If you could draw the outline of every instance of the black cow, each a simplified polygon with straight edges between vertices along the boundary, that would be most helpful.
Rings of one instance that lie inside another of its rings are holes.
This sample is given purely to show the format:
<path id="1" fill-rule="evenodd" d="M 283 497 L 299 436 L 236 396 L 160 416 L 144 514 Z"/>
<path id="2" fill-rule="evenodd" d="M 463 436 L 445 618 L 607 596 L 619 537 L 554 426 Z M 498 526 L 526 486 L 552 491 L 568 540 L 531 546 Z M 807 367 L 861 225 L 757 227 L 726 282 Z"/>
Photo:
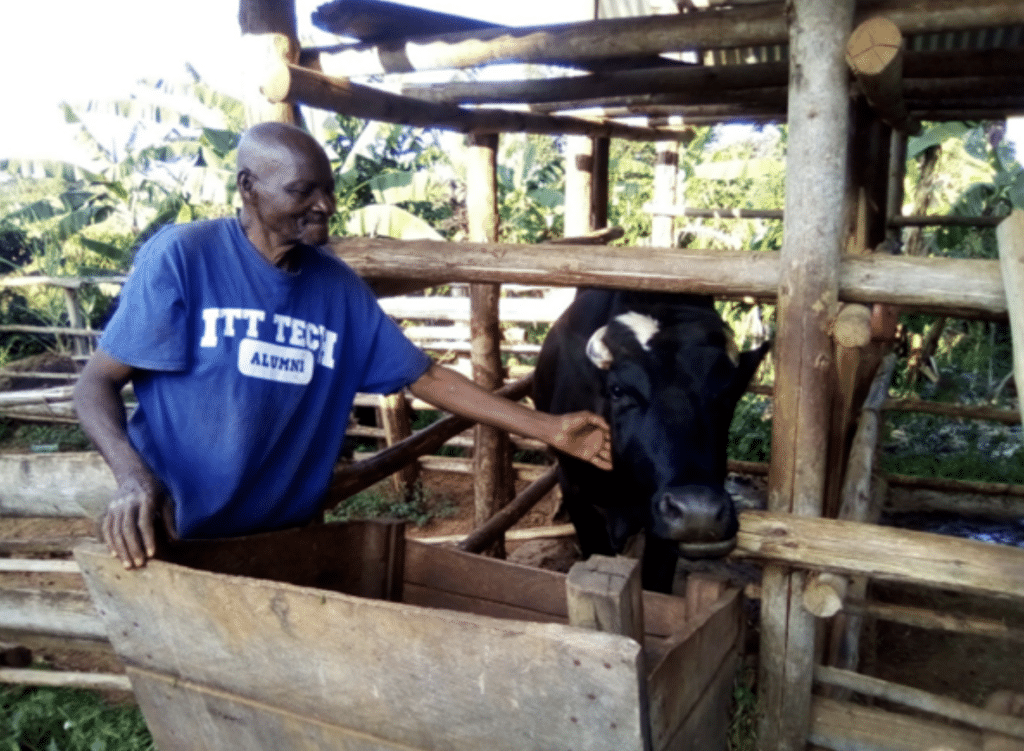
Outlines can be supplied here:
<path id="1" fill-rule="evenodd" d="M 642 568 L 644 588 L 670 592 L 678 557 L 699 558 L 724 556 L 734 547 L 738 523 L 732 499 L 725 490 L 727 434 L 735 407 L 770 345 L 738 354 L 728 328 L 716 312 L 710 297 L 670 294 L 584 289 L 553 326 L 542 348 L 535 373 L 534 398 L 537 408 L 556 414 L 588 409 L 604 416 L 611 426 L 614 468 L 607 472 L 565 455 L 558 456 L 563 505 L 574 524 L 583 556 L 620 554 L 633 534 L 646 530 Z"/>

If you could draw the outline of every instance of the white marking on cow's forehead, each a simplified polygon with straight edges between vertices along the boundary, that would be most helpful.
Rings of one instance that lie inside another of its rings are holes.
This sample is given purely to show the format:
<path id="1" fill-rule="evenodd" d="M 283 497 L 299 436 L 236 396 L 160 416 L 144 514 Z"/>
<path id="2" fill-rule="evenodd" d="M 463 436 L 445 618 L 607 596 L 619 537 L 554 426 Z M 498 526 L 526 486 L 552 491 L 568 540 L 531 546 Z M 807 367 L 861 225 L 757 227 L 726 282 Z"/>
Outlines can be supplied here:
<path id="1" fill-rule="evenodd" d="M 649 349 L 649 342 L 659 329 L 659 322 L 654 318 L 647 315 L 634 312 L 629 312 L 617 316 L 616 320 L 631 330 L 634 334 L 639 344 L 645 349 Z"/>

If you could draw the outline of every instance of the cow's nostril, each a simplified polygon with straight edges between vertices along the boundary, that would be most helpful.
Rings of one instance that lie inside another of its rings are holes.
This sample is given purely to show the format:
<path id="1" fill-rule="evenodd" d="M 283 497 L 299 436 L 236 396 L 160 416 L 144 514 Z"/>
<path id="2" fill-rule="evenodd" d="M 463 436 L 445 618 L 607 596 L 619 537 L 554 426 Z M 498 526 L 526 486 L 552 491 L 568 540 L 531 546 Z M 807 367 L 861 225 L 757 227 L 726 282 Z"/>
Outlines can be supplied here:
<path id="1" fill-rule="evenodd" d="M 682 506 L 674 497 L 671 493 L 666 493 L 662 495 L 658 508 L 659 512 L 668 520 L 680 519 L 683 515 L 683 510 Z"/>

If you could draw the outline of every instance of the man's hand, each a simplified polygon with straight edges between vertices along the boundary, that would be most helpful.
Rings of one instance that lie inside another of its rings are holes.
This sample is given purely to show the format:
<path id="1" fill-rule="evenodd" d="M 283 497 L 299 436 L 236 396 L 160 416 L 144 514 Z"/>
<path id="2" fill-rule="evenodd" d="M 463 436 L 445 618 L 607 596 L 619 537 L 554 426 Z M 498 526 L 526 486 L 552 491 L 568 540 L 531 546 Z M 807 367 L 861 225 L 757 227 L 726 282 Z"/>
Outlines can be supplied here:
<path id="1" fill-rule="evenodd" d="M 608 425 L 602 417 L 590 412 L 576 412 L 563 415 L 553 415 L 552 418 L 558 422 L 551 444 L 555 448 L 565 453 L 591 463 L 601 469 L 608 470 L 612 469 L 612 458 L 610 432 Z"/>
<path id="2" fill-rule="evenodd" d="M 119 558 L 126 569 L 144 566 L 147 559 L 153 557 L 156 551 L 155 523 L 163 514 L 161 488 L 155 478 L 131 476 L 120 483 L 116 494 L 100 523 L 100 532 L 112 555 Z"/>

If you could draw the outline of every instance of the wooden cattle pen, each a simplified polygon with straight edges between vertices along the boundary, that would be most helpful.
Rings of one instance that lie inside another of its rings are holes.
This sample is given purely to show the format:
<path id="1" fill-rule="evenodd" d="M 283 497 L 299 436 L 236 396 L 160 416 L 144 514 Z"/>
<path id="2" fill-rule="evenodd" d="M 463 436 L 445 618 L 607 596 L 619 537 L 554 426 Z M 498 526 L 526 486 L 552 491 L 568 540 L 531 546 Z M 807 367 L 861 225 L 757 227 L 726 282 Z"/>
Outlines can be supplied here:
<path id="1" fill-rule="evenodd" d="M 1024 254 L 1024 218 L 903 216 L 906 139 L 925 121 L 996 119 L 1024 113 L 1024 5 L 1014 0 L 809 0 L 663 3 L 661 14 L 615 18 L 616 0 L 596 1 L 597 20 L 547 27 L 504 28 L 367 0 L 336 0 L 313 15 L 318 26 L 352 40 L 329 49 L 301 49 L 291 2 L 241 0 L 239 23 L 252 55 L 254 119 L 295 120 L 299 105 L 375 120 L 463 132 L 470 139 L 469 238 L 462 244 L 358 238 L 337 239 L 332 247 L 383 295 L 445 283 L 469 284 L 472 365 L 475 379 L 516 399 L 528 391 L 528 380 L 504 384 L 499 326 L 501 285 L 592 286 L 712 294 L 723 299 L 750 298 L 777 304 L 772 454 L 768 475 L 767 510 L 743 513 L 736 557 L 761 565 L 761 582 L 746 591 L 760 599 L 759 748 L 768 751 L 813 748 L 868 750 L 980 749 L 983 731 L 1024 739 L 1024 720 L 872 677 L 859 670 L 857 644 L 866 618 L 1021 641 L 1019 628 L 979 616 L 891 606 L 871 599 L 872 583 L 892 582 L 1017 602 L 1024 592 L 1024 550 L 880 526 L 876 523 L 883 498 L 874 459 L 882 410 L 930 407 L 887 402 L 893 327 L 901 311 L 1011 321 L 1020 383 L 1024 378 L 1020 264 Z M 615 748 L 717 748 L 693 740 L 716 723 L 687 703 L 670 732 L 657 722 L 654 696 L 690 695 L 682 676 L 694 663 L 676 666 L 677 689 L 652 687 L 654 659 L 638 670 L 638 650 L 679 639 L 694 611 L 671 615 L 674 599 L 644 596 L 642 610 L 664 624 L 640 637 L 635 623 L 614 629 L 640 638 L 537 630 L 519 621 L 570 619 L 565 609 L 538 618 L 507 610 L 512 626 L 439 615 L 423 605 L 460 610 L 451 594 L 398 604 L 317 593 L 305 579 L 286 589 L 229 574 L 187 570 L 170 558 L 127 581 L 104 557 L 83 549 L 80 558 L 110 626 L 121 622 L 118 587 L 163 592 L 173 579 L 183 600 L 221 590 L 258 611 L 269 630 L 291 637 L 278 603 L 302 616 L 297 625 L 318 640 L 317 607 L 355 618 L 418 618 L 431 633 L 450 625 L 455 639 L 475 631 L 500 666 L 512 658 L 499 635 L 514 635 L 554 668 L 570 660 L 575 639 L 587 655 L 617 654 L 619 693 L 591 719 L 630 716 L 630 740 Z M 671 169 L 673 146 L 690 138 L 690 125 L 753 121 L 788 124 L 783 248 L 779 253 L 677 249 L 671 220 L 694 209 L 675 207 L 669 191 L 655 196 L 655 242 L 649 247 L 582 246 L 607 229 L 609 138 L 662 142 L 658 166 Z M 187 706 L 212 722 L 251 721 L 256 705 L 277 707 L 271 737 L 288 739 L 307 718 L 315 738 L 329 738 L 328 693 L 338 713 L 349 709 L 306 655 L 262 667 L 258 696 L 222 683 L 236 643 L 245 643 L 249 626 L 224 617 L 202 645 L 218 674 L 178 675 L 128 638 L 118 641 L 141 699 L 180 721 Z M 500 133 L 567 134 L 566 244 L 520 245 L 498 243 L 495 177 Z M 480 550 L 500 539 L 511 507 L 529 504 L 530 490 L 513 500 L 508 436 L 477 427 L 472 463 Z M 955 222 L 992 226 L 998 220 L 999 262 L 892 254 L 904 227 Z M 336 472 L 332 491 L 339 500 L 406 467 L 468 426 L 450 418 Z M 562 66 L 577 74 L 524 81 L 409 84 L 399 95 L 376 84 L 412 71 L 463 69 L 508 62 Z M 103 627 L 81 590 L 56 605 L 24 593 L 2 592 L 27 620 L 0 624 L 4 633 L 30 632 L 34 606 L 68 613 L 67 635 L 104 642 Z M 464 570 L 511 577 L 503 563 L 412 545 L 406 552 L 403 578 L 410 593 L 410 556 L 455 556 Z M 377 746 L 370 725 L 350 727 L 352 748 L 435 747 L 407 727 Z M 718 707 L 736 638 L 722 651 L 702 673 L 708 706 Z M 0 513 L 17 515 L 61 500 L 57 481 L 26 506 L 0 495 Z M 455 711 L 496 712 L 471 703 L 464 674 Z M 1016 422 L 1021 416 L 953 410 L 951 415 Z M 1020 488 L 972 487 L 974 491 L 1005 495 L 1019 509 Z M 701 612 L 712 613 L 736 591 L 721 588 Z M 161 730 L 161 747 L 178 748 L 174 723 Z M 344 634 L 334 644 L 337 663 L 347 660 Z M 11 472 L 46 473 L 13 459 Z M 298 685 L 310 688 L 287 705 L 283 697 Z M 460 652 L 466 671 L 482 657 Z M 319 665 L 342 687 L 334 663 Z M 555 591 L 569 585 L 537 572 Z M 499 745 L 476 736 L 466 748 Z M 546 717 L 543 727 L 557 738 L 556 720 Z M 424 691 L 421 683 L 380 690 Z M 1008 688 L 1020 688 L 1020 676 L 1007 676 Z M 192 601 L 197 623 L 208 616 Z"/>

